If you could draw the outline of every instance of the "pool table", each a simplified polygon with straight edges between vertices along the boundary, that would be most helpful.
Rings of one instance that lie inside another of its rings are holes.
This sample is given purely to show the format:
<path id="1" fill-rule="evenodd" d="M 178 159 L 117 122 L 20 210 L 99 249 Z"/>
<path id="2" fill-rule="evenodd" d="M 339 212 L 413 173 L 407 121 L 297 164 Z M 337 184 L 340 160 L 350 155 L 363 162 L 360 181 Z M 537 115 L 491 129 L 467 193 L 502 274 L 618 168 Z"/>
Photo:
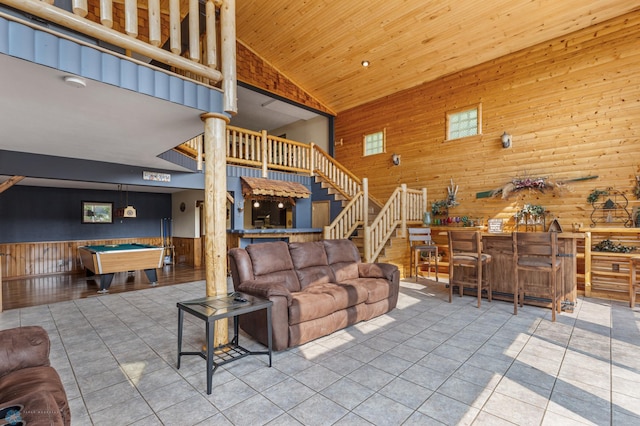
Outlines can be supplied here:
<path id="1" fill-rule="evenodd" d="M 80 258 L 82 266 L 86 269 L 87 276 L 100 274 L 100 288 L 99 293 L 107 293 L 115 273 L 139 270 L 143 270 L 152 285 L 157 285 L 157 268 L 163 267 L 164 253 L 164 248 L 145 244 L 130 243 L 126 244 L 83 246 L 78 248 Z"/>

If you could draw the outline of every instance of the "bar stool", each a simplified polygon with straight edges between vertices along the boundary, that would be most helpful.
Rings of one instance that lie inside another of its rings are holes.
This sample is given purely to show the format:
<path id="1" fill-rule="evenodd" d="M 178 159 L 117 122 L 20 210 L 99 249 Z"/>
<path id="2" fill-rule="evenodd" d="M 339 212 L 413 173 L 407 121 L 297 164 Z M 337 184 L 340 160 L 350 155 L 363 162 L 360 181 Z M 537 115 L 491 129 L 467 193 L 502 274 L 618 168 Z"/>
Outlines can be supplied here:
<path id="1" fill-rule="evenodd" d="M 636 268 L 640 267 L 640 256 L 635 256 L 630 258 L 630 280 L 629 284 L 630 306 L 632 308 L 636 307 L 635 306 L 636 293 L 639 288 L 640 290 L 640 283 L 637 279 L 637 273 Z"/>
<path id="2" fill-rule="evenodd" d="M 558 289 L 558 271 L 560 275 L 560 288 L 564 288 L 563 281 L 564 277 L 562 261 L 558 256 L 558 238 L 556 232 L 514 232 L 512 236 L 513 242 L 513 258 L 515 275 L 514 280 L 514 315 L 517 315 L 518 306 L 523 306 L 525 295 L 525 290 L 534 286 L 530 283 L 526 286 L 521 281 L 519 271 L 534 271 L 549 272 L 548 284 L 541 286 L 541 291 L 550 297 L 552 302 L 552 323 L 556 318 L 556 311 L 561 312 L 560 300 L 562 296 Z"/>
<path id="3" fill-rule="evenodd" d="M 477 307 L 480 308 L 482 295 L 483 285 L 486 287 L 488 301 L 492 302 L 492 288 L 487 269 L 488 264 L 492 261 L 492 256 L 482 252 L 481 233 L 478 231 L 448 231 L 449 257 L 449 301 L 451 304 L 454 284 L 459 287 L 459 294 L 462 298 L 464 285 L 477 287 Z M 464 274 L 458 279 L 454 274 L 454 267 L 474 268 L 476 272 L 474 281 L 467 279 Z"/>
<path id="4" fill-rule="evenodd" d="M 420 227 L 422 228 L 408 228 L 409 234 L 410 252 L 410 274 L 415 273 L 416 279 L 416 283 L 418 282 L 420 266 L 426 264 L 428 265 L 427 273 L 427 277 L 430 278 L 432 259 L 435 259 L 435 279 L 438 283 L 438 247 L 434 243 L 431 237 L 431 228 Z M 421 261 L 422 255 L 425 251 L 427 255 L 426 261 Z"/>

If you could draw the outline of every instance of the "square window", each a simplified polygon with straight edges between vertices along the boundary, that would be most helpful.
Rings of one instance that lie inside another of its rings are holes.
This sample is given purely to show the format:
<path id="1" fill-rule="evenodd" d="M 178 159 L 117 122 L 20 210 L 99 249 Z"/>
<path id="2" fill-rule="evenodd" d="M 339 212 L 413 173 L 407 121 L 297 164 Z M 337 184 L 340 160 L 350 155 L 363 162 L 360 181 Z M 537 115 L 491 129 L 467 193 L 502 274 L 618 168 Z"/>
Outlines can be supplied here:
<path id="1" fill-rule="evenodd" d="M 460 111 L 447 113 L 447 140 L 457 139 L 469 136 L 477 135 L 481 133 L 481 124 L 479 118 L 480 104 L 478 106 Z"/>
<path id="2" fill-rule="evenodd" d="M 363 148 L 364 156 L 368 156 L 385 152 L 385 130 L 365 135 L 363 139 Z"/>

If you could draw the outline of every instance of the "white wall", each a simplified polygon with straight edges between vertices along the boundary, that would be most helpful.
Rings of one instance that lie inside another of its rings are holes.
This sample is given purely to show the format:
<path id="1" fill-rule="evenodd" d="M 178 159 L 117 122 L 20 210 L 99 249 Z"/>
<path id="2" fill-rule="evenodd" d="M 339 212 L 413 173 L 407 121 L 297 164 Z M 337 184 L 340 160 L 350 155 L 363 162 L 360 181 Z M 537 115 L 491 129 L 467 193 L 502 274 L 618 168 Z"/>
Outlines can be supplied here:
<path id="1" fill-rule="evenodd" d="M 328 118 L 323 116 L 319 116 L 309 120 L 300 120 L 289 125 L 269 131 L 270 135 L 278 136 L 286 133 L 286 138 L 298 142 L 309 143 L 313 142 L 325 151 L 329 153 L 329 127 Z"/>
<path id="2" fill-rule="evenodd" d="M 204 191 L 200 190 L 187 190 L 172 194 L 172 204 L 173 234 L 174 237 L 191 238 L 200 238 L 200 210 L 196 205 L 197 200 L 204 200 Z M 184 211 L 179 210 L 182 203 L 184 203 Z"/>

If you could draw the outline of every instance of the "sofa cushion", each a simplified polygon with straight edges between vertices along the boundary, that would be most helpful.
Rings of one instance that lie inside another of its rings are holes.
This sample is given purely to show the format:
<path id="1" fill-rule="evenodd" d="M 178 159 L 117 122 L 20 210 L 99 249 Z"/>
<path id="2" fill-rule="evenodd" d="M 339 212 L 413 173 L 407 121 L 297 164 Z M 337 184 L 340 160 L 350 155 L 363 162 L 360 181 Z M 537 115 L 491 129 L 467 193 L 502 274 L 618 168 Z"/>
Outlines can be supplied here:
<path id="1" fill-rule="evenodd" d="M 359 284 L 344 284 L 323 283 L 310 285 L 305 288 L 300 292 L 292 293 L 292 302 L 289 309 L 289 324 L 294 324 L 319 318 L 326 316 L 334 312 L 339 311 L 364 302 L 369 299 L 369 293 L 367 287 Z"/>
<path id="2" fill-rule="evenodd" d="M 332 295 L 322 289 L 328 284 L 309 285 L 304 291 L 297 292 L 292 294 L 292 302 L 289 308 L 289 325 L 292 325 L 319 318 L 329 315 L 338 309 Z"/>
<path id="3" fill-rule="evenodd" d="M 335 282 L 335 277 L 331 268 L 329 267 L 327 257 L 323 243 L 319 241 L 313 242 L 289 243 L 289 249 L 293 264 L 300 282 L 301 290 L 310 285 Z"/>
<path id="4" fill-rule="evenodd" d="M 350 240 L 343 239 L 341 240 L 323 240 L 329 264 L 334 273 L 337 282 L 343 282 L 350 279 L 355 279 L 359 277 L 357 264 L 361 262 L 360 255 L 354 243 Z"/>
<path id="5" fill-rule="evenodd" d="M 0 331 L 0 377 L 14 371 L 30 367 L 49 365 L 49 359 L 50 341 L 47 333 L 41 326 L 25 326 Z"/>
<path id="6" fill-rule="evenodd" d="M 293 265 L 294 265 L 295 269 L 301 269 L 314 266 L 328 266 L 329 264 L 324 244 L 320 241 L 310 242 L 289 243 L 289 250 Z"/>
<path id="7" fill-rule="evenodd" d="M 359 278 L 357 279 L 349 280 L 339 283 L 343 285 L 351 285 L 364 288 L 368 294 L 366 301 L 367 304 L 375 303 L 387 298 L 391 297 L 394 293 L 391 283 L 383 278 Z"/>
<path id="8" fill-rule="evenodd" d="M 287 242 L 272 242 L 252 244 L 245 248 L 251 259 L 254 275 L 256 280 L 272 282 L 280 282 L 290 291 L 300 291 L 300 284 L 294 269 Z"/>

